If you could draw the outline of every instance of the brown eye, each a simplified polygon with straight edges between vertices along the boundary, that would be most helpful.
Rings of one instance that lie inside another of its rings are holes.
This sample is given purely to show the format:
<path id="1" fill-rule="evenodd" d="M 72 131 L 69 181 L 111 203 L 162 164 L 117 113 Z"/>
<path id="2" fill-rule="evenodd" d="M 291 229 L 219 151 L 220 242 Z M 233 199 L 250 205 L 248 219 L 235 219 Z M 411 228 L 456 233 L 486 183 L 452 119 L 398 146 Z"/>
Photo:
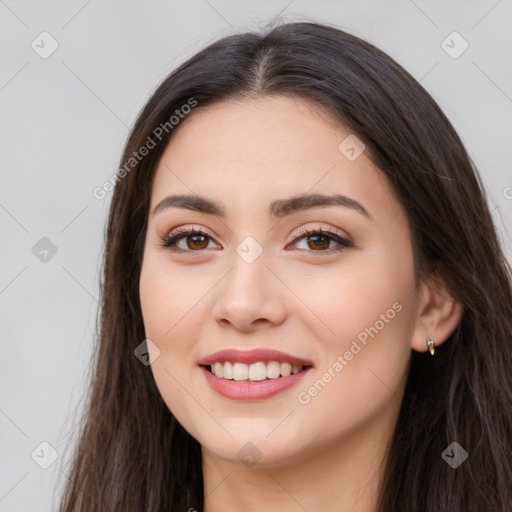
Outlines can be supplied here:
<path id="1" fill-rule="evenodd" d="M 163 240 L 162 246 L 176 252 L 201 252 L 208 247 L 209 242 L 212 240 L 210 236 L 202 231 L 190 229 L 191 230 L 182 230 L 175 234 L 173 234 Z M 181 243 L 183 239 L 185 242 L 185 246 Z"/>
<path id="2" fill-rule="evenodd" d="M 326 254 L 330 254 L 347 248 L 352 247 L 352 242 L 347 238 L 341 236 L 336 233 L 326 230 L 319 229 L 315 230 L 301 230 L 301 235 L 294 240 L 293 245 L 299 249 L 311 253 L 316 253 L 319 255 Z M 300 247 L 298 244 L 304 240 L 306 247 Z M 331 247 L 331 242 L 334 242 L 334 247 Z"/>

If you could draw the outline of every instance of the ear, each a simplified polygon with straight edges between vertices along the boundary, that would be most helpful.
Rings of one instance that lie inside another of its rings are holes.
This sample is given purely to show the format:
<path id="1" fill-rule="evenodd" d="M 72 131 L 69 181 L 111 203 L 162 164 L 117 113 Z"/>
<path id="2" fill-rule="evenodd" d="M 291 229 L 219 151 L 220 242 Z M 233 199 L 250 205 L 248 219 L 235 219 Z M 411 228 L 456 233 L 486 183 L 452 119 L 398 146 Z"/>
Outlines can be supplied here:
<path id="1" fill-rule="evenodd" d="M 427 336 L 433 339 L 436 345 L 439 346 L 446 341 L 460 323 L 463 313 L 463 306 L 459 303 L 450 295 L 444 282 L 439 276 L 432 274 L 421 283 L 419 289 L 416 314 L 416 320 L 411 341 L 411 348 L 419 352 L 425 352 L 429 349 L 426 342 Z"/>

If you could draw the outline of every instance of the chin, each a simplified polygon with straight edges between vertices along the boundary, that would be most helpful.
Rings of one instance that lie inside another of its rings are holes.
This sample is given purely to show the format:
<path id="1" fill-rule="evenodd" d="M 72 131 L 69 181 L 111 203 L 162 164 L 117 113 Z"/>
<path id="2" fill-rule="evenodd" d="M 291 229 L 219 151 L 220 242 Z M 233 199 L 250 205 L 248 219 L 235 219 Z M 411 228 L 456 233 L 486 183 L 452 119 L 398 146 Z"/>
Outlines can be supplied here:
<path id="1" fill-rule="evenodd" d="M 240 429 L 231 431 L 233 437 L 226 435 L 213 438 L 207 434 L 204 439 L 198 439 L 204 450 L 208 451 L 213 457 L 217 457 L 232 463 L 250 468 L 262 469 L 276 467 L 293 463 L 300 458 L 299 442 L 304 443 L 304 439 L 287 436 L 285 430 L 280 435 L 273 433 L 268 436 L 271 429 L 267 428 L 263 430 L 244 428 L 240 425 Z"/>

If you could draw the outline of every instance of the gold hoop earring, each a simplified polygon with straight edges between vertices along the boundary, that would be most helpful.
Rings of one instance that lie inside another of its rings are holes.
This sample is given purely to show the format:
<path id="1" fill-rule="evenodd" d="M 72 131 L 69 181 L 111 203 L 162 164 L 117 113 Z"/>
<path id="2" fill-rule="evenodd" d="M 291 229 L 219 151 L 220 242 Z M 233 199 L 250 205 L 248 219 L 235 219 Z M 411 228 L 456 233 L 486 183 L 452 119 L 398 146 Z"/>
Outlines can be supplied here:
<path id="1" fill-rule="evenodd" d="M 435 344 L 434 340 L 429 337 L 427 337 L 426 342 L 431 355 L 434 356 L 436 344 Z"/>

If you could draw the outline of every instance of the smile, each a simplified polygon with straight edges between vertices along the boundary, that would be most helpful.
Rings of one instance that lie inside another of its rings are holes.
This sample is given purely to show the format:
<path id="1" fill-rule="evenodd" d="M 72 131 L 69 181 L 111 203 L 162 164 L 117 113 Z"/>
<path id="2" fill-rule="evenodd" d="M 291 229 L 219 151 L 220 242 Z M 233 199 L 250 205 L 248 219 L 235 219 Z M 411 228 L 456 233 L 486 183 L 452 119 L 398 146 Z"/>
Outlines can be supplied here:
<path id="1" fill-rule="evenodd" d="M 303 378 L 313 367 L 313 362 L 278 351 L 267 349 L 256 349 L 245 351 L 234 349 L 227 349 L 214 353 L 200 361 L 199 365 L 208 384 L 217 394 L 229 399 L 250 401 L 267 399 L 290 388 Z"/>

